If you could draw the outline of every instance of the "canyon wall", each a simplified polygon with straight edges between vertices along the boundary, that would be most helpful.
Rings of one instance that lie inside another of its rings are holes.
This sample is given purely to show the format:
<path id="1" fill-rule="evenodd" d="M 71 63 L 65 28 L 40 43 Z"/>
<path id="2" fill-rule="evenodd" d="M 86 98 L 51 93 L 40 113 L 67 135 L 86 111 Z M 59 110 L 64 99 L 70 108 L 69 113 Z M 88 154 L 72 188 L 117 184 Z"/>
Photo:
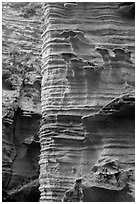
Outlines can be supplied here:
<path id="1" fill-rule="evenodd" d="M 134 158 L 135 152 L 135 98 L 134 94 L 135 86 L 135 34 L 134 3 L 127 4 L 114 2 L 63 2 L 35 3 L 22 2 L 18 3 L 3 3 L 3 71 L 2 75 L 3 101 L 2 107 L 3 113 L 3 200 L 7 201 L 56 202 L 80 201 L 89 202 L 130 202 L 135 200 L 135 162 Z"/>
<path id="2" fill-rule="evenodd" d="M 40 152 L 40 147 L 38 133 L 40 125 L 41 111 L 41 36 L 42 32 L 41 25 L 41 4 L 37 3 L 20 2 L 10 3 L 6 2 L 2 4 L 2 25 L 3 29 L 2 40 L 2 90 L 2 108 L 3 116 L 2 121 L 3 129 L 2 144 L 3 148 L 2 163 L 3 176 L 2 180 L 3 182 L 2 186 L 3 190 L 3 201 L 39 201 L 40 194 L 38 189 L 39 185 L 39 167 L 38 163 Z"/>
<path id="3" fill-rule="evenodd" d="M 43 7 L 44 13 L 44 22 L 42 38 L 43 39 L 42 56 L 42 85 L 41 89 L 42 119 L 40 131 L 41 154 L 39 163 L 40 165 L 40 181 L 41 201 L 79 201 L 134 201 L 134 80 L 134 28 L 134 18 L 125 15 L 117 3 L 102 2 L 96 3 L 76 2 L 78 3 L 45 3 Z M 132 5 L 128 5 L 129 13 L 133 9 Z"/>

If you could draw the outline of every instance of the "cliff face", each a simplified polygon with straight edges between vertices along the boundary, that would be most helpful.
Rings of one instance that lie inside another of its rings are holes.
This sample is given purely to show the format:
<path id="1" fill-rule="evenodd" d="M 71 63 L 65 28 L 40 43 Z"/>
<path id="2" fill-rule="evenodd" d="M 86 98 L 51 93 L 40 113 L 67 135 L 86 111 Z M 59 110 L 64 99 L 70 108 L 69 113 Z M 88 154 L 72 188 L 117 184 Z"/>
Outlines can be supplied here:
<path id="1" fill-rule="evenodd" d="M 81 3 L 46 3 L 44 6 L 44 17 L 42 59 L 42 93 L 41 97 L 42 107 L 42 124 L 40 130 L 41 153 L 40 158 L 40 181 L 41 201 L 60 201 L 64 195 L 63 201 L 134 201 L 134 97 L 133 93 L 134 87 L 134 19 L 130 16 L 125 17 L 122 8 L 118 6 L 118 3 Z M 130 10 L 131 5 L 126 7 Z"/>
<path id="2" fill-rule="evenodd" d="M 39 167 L 38 163 L 40 151 L 40 147 L 38 135 L 41 112 L 41 59 L 40 55 L 41 49 L 41 34 L 42 32 L 41 27 L 40 12 L 41 4 L 35 3 L 29 3 L 25 2 L 21 3 L 3 3 L 2 7 L 3 21 L 3 36 L 2 42 L 3 44 L 2 48 L 3 56 L 2 62 L 3 66 L 2 79 L 2 86 L 3 102 L 2 106 L 3 114 L 3 142 L 2 140 L 3 149 L 3 201 L 38 201 L 40 196 L 39 189 L 38 191 L 39 183 L 38 179 L 39 175 Z"/>
<path id="3" fill-rule="evenodd" d="M 134 72 L 135 62 L 135 40 L 134 3 L 121 4 L 114 2 L 102 2 L 95 3 L 91 2 L 63 3 L 25 3 L 3 3 L 3 109 L 3 200 L 11 199 L 15 201 L 38 201 L 40 196 L 40 201 L 60 201 L 111 202 L 134 201 L 134 175 L 135 169 L 134 154 L 135 98 L 134 94 L 135 84 Z"/>

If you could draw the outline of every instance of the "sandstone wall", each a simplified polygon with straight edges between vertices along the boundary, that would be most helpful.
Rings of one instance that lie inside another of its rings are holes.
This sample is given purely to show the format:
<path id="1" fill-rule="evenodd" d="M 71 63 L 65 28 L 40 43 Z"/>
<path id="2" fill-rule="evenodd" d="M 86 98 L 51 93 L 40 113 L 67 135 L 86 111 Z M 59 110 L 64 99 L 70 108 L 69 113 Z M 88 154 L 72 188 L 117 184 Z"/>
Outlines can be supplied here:
<path id="1" fill-rule="evenodd" d="M 135 98 L 134 94 L 135 84 L 135 36 L 134 3 L 120 4 L 116 2 L 73 2 L 55 2 L 44 3 L 24 2 L 5 3 L 2 6 L 2 21 L 3 25 L 2 48 L 2 77 L 3 143 L 3 201 L 16 201 L 20 202 L 29 201 L 34 202 L 39 201 L 46 202 L 51 201 L 56 202 L 60 201 L 111 202 L 127 202 L 134 201 L 135 167 L 134 153 L 135 145 L 135 123 Z"/>
<path id="2" fill-rule="evenodd" d="M 77 194 L 73 188 L 65 193 L 64 201 L 78 201 L 82 199 L 85 201 L 106 201 L 132 201 L 134 196 L 133 189 L 133 178 L 128 179 L 130 173 L 133 177 L 134 167 L 134 99 L 133 93 L 134 89 L 134 21 L 131 16 L 126 17 L 120 7 L 118 10 L 118 3 L 91 3 L 82 2 L 78 3 L 44 3 L 44 16 L 42 58 L 42 93 L 41 97 L 42 109 L 42 124 L 40 130 L 41 156 L 40 157 L 40 181 L 41 201 L 60 201 L 65 191 L 72 187 L 75 182 L 81 181 L 80 187 L 84 193 L 84 198 L 77 198 Z M 132 112 L 132 118 L 126 114 L 126 118 L 122 116 L 123 111 Z"/>
<path id="3" fill-rule="evenodd" d="M 2 82 L 2 97 L 3 105 L 2 103 L 3 119 L 3 135 L 2 139 L 3 151 L 3 169 L 3 201 L 38 201 L 40 194 L 38 189 L 39 185 L 38 176 L 39 178 L 39 167 L 38 163 L 40 151 L 40 147 L 38 133 L 40 124 L 41 112 L 41 55 L 40 57 L 41 49 L 41 35 L 42 31 L 41 26 L 40 12 L 41 4 L 37 3 L 21 2 L 8 3 L 6 2 L 2 4 L 2 24 L 3 28 L 2 41 Z"/>

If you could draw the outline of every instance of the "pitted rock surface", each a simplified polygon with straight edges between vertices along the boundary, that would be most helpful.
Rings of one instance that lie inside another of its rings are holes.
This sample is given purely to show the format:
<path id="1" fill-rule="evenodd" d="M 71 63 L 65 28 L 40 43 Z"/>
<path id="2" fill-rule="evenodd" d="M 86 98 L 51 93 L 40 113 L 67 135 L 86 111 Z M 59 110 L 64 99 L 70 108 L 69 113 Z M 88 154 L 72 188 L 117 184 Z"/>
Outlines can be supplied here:
<path id="1" fill-rule="evenodd" d="M 18 3 L 3 3 L 3 127 L 3 186 L 5 198 L 18 201 L 65 202 L 133 202 L 135 198 L 135 100 L 134 92 L 135 88 L 135 21 L 134 17 L 135 3 L 131 2 L 63 2 L 35 3 L 22 2 Z"/>

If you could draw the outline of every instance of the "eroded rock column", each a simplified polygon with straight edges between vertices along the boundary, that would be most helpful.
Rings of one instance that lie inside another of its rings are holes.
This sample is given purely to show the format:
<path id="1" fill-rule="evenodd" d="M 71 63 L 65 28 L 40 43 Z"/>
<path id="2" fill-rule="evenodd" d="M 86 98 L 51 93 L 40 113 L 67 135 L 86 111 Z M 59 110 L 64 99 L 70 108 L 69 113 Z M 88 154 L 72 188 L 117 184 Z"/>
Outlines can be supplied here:
<path id="1" fill-rule="evenodd" d="M 135 187 L 127 186 L 129 182 L 129 176 L 133 180 L 134 164 L 134 117 L 126 115 L 127 123 L 122 116 L 121 108 L 127 109 L 130 113 L 135 112 L 128 107 L 134 107 L 134 95 L 133 97 L 134 86 L 134 19 L 132 15 L 125 16 L 118 3 L 87 3 L 83 2 L 73 3 L 65 3 L 46 3 L 43 5 L 44 17 L 43 15 L 44 22 L 42 40 L 43 38 L 42 57 L 42 119 L 40 132 L 41 154 L 39 163 L 40 165 L 40 181 L 41 201 L 61 201 L 64 196 L 64 201 L 101 201 L 133 201 L 134 193 L 128 197 L 126 193 Z M 75 181 L 77 182 L 82 180 L 81 188 L 84 196 L 77 200 L 75 189 L 72 188 Z M 129 171 L 122 162 L 127 162 L 132 171 Z M 129 15 L 134 5 L 127 5 Z M 126 137 L 122 134 L 124 127 L 127 128 Z M 129 142 L 129 145 L 122 146 L 123 139 L 125 143 Z M 113 112 L 118 112 L 119 116 L 113 116 Z M 110 126 L 105 124 L 107 120 L 110 121 Z M 113 152 L 118 148 L 118 155 Z M 106 107 L 109 107 L 107 114 L 105 113 Z M 100 110 L 103 110 L 103 114 L 100 116 Z M 126 152 L 128 157 L 123 157 Z M 103 196 L 106 191 L 108 196 Z M 131 157 L 133 161 L 130 166 Z M 131 148 L 133 151 L 126 151 Z M 118 196 L 118 200 L 113 199 Z M 119 179 L 116 175 L 120 174 Z M 118 117 L 121 117 L 118 123 Z M 100 191 L 100 197 L 97 196 Z M 116 196 L 112 197 L 113 193 Z"/>

